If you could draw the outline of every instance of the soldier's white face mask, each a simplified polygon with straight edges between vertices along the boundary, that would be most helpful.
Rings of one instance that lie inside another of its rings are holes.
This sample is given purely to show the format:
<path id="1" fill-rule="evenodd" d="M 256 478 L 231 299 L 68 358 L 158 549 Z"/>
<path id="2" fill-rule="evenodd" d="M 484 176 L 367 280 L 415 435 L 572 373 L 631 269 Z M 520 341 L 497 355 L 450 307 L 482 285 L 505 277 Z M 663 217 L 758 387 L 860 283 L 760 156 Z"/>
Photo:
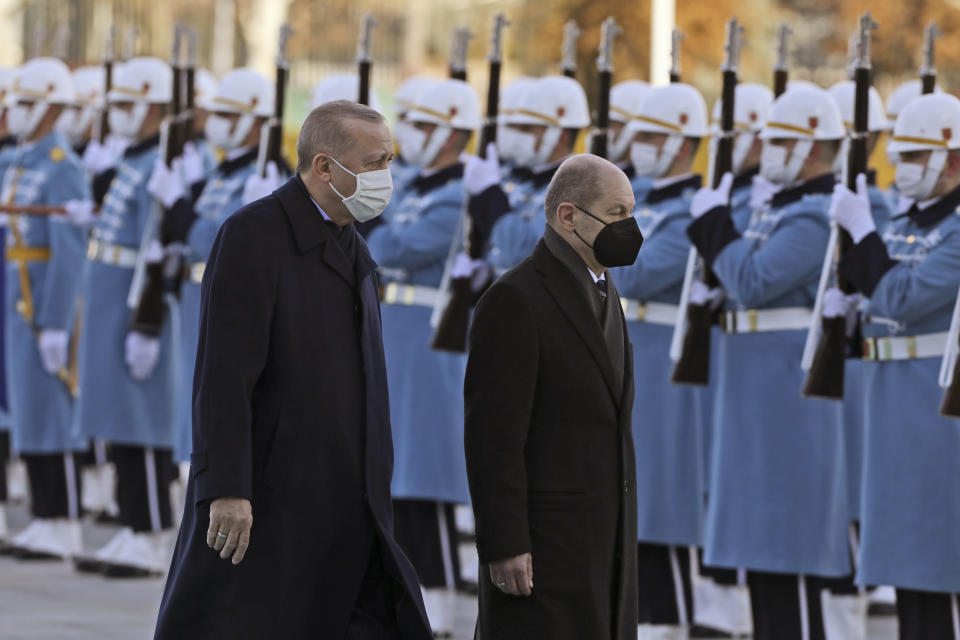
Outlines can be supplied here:
<path id="1" fill-rule="evenodd" d="M 47 111 L 48 107 L 48 103 L 39 101 L 29 105 L 17 103 L 9 107 L 7 115 L 7 126 L 11 134 L 16 137 L 19 141 L 23 141 L 31 137 L 36 130 Z"/>
<path id="2" fill-rule="evenodd" d="M 58 118 L 56 125 L 56 130 L 66 136 L 73 146 L 79 146 L 85 142 L 96 112 L 92 107 L 77 107 L 65 109 Z"/>
<path id="3" fill-rule="evenodd" d="M 111 132 L 119 136 L 132 140 L 137 139 L 149 109 L 149 104 L 142 102 L 138 102 L 130 109 L 121 109 L 115 106 L 110 107 L 108 113 L 108 121 Z"/>
<path id="4" fill-rule="evenodd" d="M 349 196 L 343 196 L 334 186 L 332 182 L 328 183 L 334 192 L 341 200 L 354 219 L 359 222 L 366 222 L 379 216 L 389 203 L 393 191 L 392 178 L 389 169 L 375 170 L 358 173 L 354 173 L 345 167 L 334 158 L 329 156 L 336 165 L 356 179 L 356 188 L 353 194 Z"/>
<path id="5" fill-rule="evenodd" d="M 896 165 L 895 182 L 902 196 L 917 201 L 923 201 L 930 198 L 946 163 L 948 152 L 942 149 L 933 150 L 926 164 L 898 161 Z"/>
<path id="6" fill-rule="evenodd" d="M 631 145 L 630 154 L 630 159 L 635 171 L 639 175 L 650 177 L 655 179 L 663 177 L 669 170 L 675 159 L 683 143 L 683 137 L 678 135 L 669 135 L 661 146 L 640 142 L 635 142 Z"/>
<path id="7" fill-rule="evenodd" d="M 255 116 L 251 114 L 243 114 L 233 123 L 225 117 L 215 114 L 209 114 L 204 126 L 204 133 L 207 140 L 215 146 L 226 152 L 239 148 L 247 137 L 255 121 Z"/>
<path id="8" fill-rule="evenodd" d="M 761 155 L 760 171 L 764 178 L 775 184 L 785 186 L 793 184 L 796 180 L 813 146 L 813 140 L 797 140 L 791 154 L 784 145 L 776 144 L 769 142 L 764 143 Z"/>
<path id="9" fill-rule="evenodd" d="M 539 140 L 539 145 L 536 134 L 512 129 L 510 135 L 514 137 L 515 146 L 513 150 L 516 165 L 522 167 L 533 168 L 547 163 L 562 135 L 562 129 L 552 126 L 547 128 Z"/>
<path id="10" fill-rule="evenodd" d="M 429 136 L 423 131 L 411 125 L 403 128 L 399 142 L 401 149 L 401 153 L 406 160 L 421 168 L 427 168 L 432 165 L 439 152 L 450 136 L 452 128 L 448 126 L 437 126 Z"/>

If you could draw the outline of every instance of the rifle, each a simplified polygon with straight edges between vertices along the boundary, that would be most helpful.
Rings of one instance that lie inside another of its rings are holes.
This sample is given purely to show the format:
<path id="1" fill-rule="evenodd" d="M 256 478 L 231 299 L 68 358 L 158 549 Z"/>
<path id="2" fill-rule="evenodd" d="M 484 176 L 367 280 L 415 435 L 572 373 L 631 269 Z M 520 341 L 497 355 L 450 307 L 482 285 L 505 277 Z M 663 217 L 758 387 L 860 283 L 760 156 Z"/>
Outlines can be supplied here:
<path id="1" fill-rule="evenodd" d="M 467 77 L 467 58 L 469 43 L 473 36 L 468 27 L 459 27 L 454 29 L 452 38 L 451 51 L 449 65 L 449 78 L 466 81 Z"/>
<path id="2" fill-rule="evenodd" d="M 622 31 L 613 17 L 608 17 L 602 24 L 601 40 L 597 57 L 598 79 L 597 110 L 595 118 L 595 125 L 590 144 L 590 153 L 607 159 L 608 151 L 608 138 L 610 107 L 610 96 L 613 72 L 613 48 L 614 40 Z"/>
<path id="3" fill-rule="evenodd" d="M 803 390 L 803 396 L 842 400 L 844 391 L 844 374 L 847 342 L 846 317 L 822 318 L 819 341 L 817 345 L 818 326 L 821 322 L 823 300 L 830 271 L 836 268 L 845 252 L 852 248 L 852 240 L 848 233 L 833 223 L 818 289 L 818 293 L 803 355 L 802 367 L 808 374 Z M 854 79 L 856 85 L 853 130 L 849 135 L 850 140 L 845 179 L 848 188 L 856 192 L 857 175 L 866 173 L 868 160 L 867 148 L 868 136 L 869 92 L 871 81 L 871 57 L 870 53 L 871 33 L 877 27 L 868 11 L 860 18 L 857 41 L 857 56 Z M 852 294 L 856 289 L 837 272 L 837 286 L 844 294 Z"/>
<path id="4" fill-rule="evenodd" d="M 441 283 L 441 292 L 451 291 L 441 313 L 431 345 L 436 350 L 462 353 L 466 351 L 470 310 L 474 300 L 471 275 L 452 277 L 450 271 L 455 260 L 451 259 L 447 261 L 446 272 Z M 479 157 L 485 157 L 487 146 L 496 140 L 501 68 L 502 64 L 502 37 L 504 28 L 509 24 L 503 13 L 497 13 L 494 18 L 491 40 L 491 50 L 488 57 L 489 73 L 486 113 L 478 147 Z M 473 260 L 483 259 L 486 248 L 486 238 L 482 237 L 478 229 L 472 227 L 468 213 L 469 198 L 461 222 L 465 244 L 465 253 Z M 455 256 L 455 246 L 462 240 L 459 233 L 454 236 L 451 257 Z M 438 305 L 445 304 L 441 295 Z"/>
<path id="5" fill-rule="evenodd" d="M 356 60 L 358 64 L 359 84 L 358 103 L 369 106 L 370 102 L 370 81 L 372 65 L 371 51 L 372 47 L 372 31 L 376 24 L 372 14 L 368 13 L 363 17 L 358 42 L 358 54 Z"/>
<path id="6" fill-rule="evenodd" d="M 922 86 L 922 94 L 929 94 L 935 91 L 937 73 L 934 65 L 935 51 L 935 39 L 944 35 L 937 27 L 935 22 L 931 22 L 924 30 L 923 65 L 919 71 L 921 76 Z"/>
<path id="7" fill-rule="evenodd" d="M 163 205 L 158 201 L 153 203 L 153 208 L 144 230 L 127 301 L 128 307 L 133 310 L 132 325 L 133 330 L 157 337 L 162 329 L 164 310 L 164 294 L 167 289 L 168 280 L 177 280 L 182 274 L 180 267 L 181 256 L 175 252 L 165 251 L 160 261 L 149 259 L 149 255 L 159 242 L 159 231 L 164 213 Z M 167 167 L 171 167 L 174 159 L 182 153 L 184 141 L 183 130 L 183 97 L 182 90 L 184 69 L 181 52 L 185 29 L 178 22 L 175 26 L 171 60 L 173 76 L 170 110 L 160 127 L 160 153 Z M 172 283 L 175 290 L 179 290 L 179 281 Z"/>
<path id="8" fill-rule="evenodd" d="M 565 23 L 563 32 L 561 70 L 563 75 L 570 78 L 576 78 L 577 66 L 577 54 L 579 38 L 582 32 L 575 20 L 570 19 Z"/>
<path id="9" fill-rule="evenodd" d="M 690 299 L 693 280 L 699 258 L 695 248 L 690 249 L 671 348 L 671 358 L 675 363 L 671 378 L 671 383 L 705 386 L 709 383 L 710 343 L 714 314 L 711 302 L 693 303 Z M 733 171 L 733 144 L 736 133 L 735 124 L 735 92 L 738 79 L 739 56 L 742 45 L 743 28 L 735 17 L 728 20 L 725 49 L 726 55 L 722 68 L 721 129 L 715 154 L 711 159 L 708 182 L 716 189 L 725 174 Z M 716 288 L 720 283 L 707 265 L 702 264 L 702 280 L 709 288 Z"/>
<path id="10" fill-rule="evenodd" d="M 109 111 L 107 98 L 112 88 L 113 69 L 115 56 L 115 45 L 116 29 L 115 25 L 111 25 L 108 30 L 103 61 L 105 83 L 104 86 L 104 105 L 101 112 L 99 120 L 99 129 L 97 135 L 98 142 L 103 146 L 109 133 L 109 120 L 108 115 Z"/>
<path id="11" fill-rule="evenodd" d="M 183 143 L 193 141 L 195 137 L 195 87 L 196 65 L 196 51 L 197 35 L 195 29 L 186 27 L 185 32 L 187 43 L 187 61 L 182 71 L 183 93 L 183 109 L 180 117 Z"/>
<path id="12" fill-rule="evenodd" d="M 671 40 L 671 67 L 669 73 L 670 83 L 679 83 L 681 80 L 681 69 L 680 65 L 681 49 L 681 42 L 686 36 L 675 26 L 672 31 Z"/>
<path id="13" fill-rule="evenodd" d="M 278 168 L 282 166 L 282 128 L 287 80 L 289 73 L 289 63 L 286 52 L 292 29 L 287 21 L 280 27 L 276 65 L 274 107 L 273 115 L 261 130 L 261 137 L 258 151 L 257 172 L 260 177 L 265 177 L 268 162 L 274 162 Z"/>
<path id="14" fill-rule="evenodd" d="M 793 30 L 784 22 L 779 25 L 777 32 L 776 61 L 774 67 L 774 86 L 773 90 L 775 98 L 780 96 L 786 91 L 788 80 L 788 37 L 793 34 Z"/>

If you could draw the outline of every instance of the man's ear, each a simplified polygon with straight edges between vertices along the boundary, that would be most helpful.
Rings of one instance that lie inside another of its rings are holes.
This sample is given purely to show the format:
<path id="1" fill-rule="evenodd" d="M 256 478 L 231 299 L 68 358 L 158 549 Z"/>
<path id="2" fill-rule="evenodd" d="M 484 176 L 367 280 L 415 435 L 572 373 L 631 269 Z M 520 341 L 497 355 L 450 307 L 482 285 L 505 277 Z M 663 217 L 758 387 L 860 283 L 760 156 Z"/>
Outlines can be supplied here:
<path id="1" fill-rule="evenodd" d="M 564 202 L 559 205 L 556 212 L 558 221 L 561 226 L 568 231 L 573 231 L 575 227 L 575 220 L 578 210 L 572 204 Z"/>
<path id="2" fill-rule="evenodd" d="M 324 153 L 318 153 L 313 157 L 312 166 L 313 172 L 318 179 L 324 182 L 330 182 L 332 177 L 332 163 L 328 155 Z"/>

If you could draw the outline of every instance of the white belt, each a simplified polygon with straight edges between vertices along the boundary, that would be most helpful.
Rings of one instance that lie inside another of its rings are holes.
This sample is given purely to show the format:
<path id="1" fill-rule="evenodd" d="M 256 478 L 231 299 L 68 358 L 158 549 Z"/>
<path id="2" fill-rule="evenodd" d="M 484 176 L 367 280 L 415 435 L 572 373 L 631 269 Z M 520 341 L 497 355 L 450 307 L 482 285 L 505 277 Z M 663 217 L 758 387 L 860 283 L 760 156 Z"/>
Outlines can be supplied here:
<path id="1" fill-rule="evenodd" d="M 86 256 L 88 260 L 94 261 L 113 266 L 132 269 L 136 267 L 138 256 L 138 250 L 120 245 L 105 243 L 95 239 L 91 239 L 88 245 Z"/>
<path id="2" fill-rule="evenodd" d="M 408 306 L 421 306 L 433 308 L 440 294 L 440 290 L 436 288 L 416 285 L 407 285 L 394 282 L 386 285 L 383 291 L 382 300 L 385 304 L 396 304 Z"/>
<path id="3" fill-rule="evenodd" d="M 812 314 L 812 310 L 801 307 L 782 308 L 759 310 L 727 311 L 720 314 L 719 323 L 722 330 L 728 334 L 798 330 L 805 330 L 809 329 Z"/>
<path id="4" fill-rule="evenodd" d="M 626 320 L 633 322 L 640 322 L 659 325 L 674 326 L 676 322 L 678 311 L 678 306 L 664 303 L 652 302 L 643 303 L 633 299 L 621 298 L 620 300 Z"/>
<path id="5" fill-rule="evenodd" d="M 203 276 L 205 271 L 206 263 L 202 262 L 196 263 L 189 266 L 189 280 L 196 284 L 202 284 Z"/>
<path id="6" fill-rule="evenodd" d="M 915 336 L 868 338 L 863 341 L 863 359 L 871 361 L 889 361 L 940 357 L 944 354 L 949 334 L 947 331 Z"/>

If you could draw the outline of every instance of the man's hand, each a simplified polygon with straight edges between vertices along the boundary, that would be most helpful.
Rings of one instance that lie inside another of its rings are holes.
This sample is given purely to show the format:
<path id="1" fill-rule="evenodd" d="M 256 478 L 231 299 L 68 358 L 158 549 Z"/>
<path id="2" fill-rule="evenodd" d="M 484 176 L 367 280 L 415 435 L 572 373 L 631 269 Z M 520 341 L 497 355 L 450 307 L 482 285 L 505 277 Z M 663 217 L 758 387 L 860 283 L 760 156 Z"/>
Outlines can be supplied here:
<path id="1" fill-rule="evenodd" d="M 508 595 L 519 596 L 530 596 L 533 588 L 533 575 L 532 556 L 529 552 L 512 558 L 491 562 L 489 568 L 491 579 L 495 586 Z"/>
<path id="2" fill-rule="evenodd" d="M 250 535 L 253 519 L 251 502 L 243 498 L 234 498 L 229 497 L 215 499 L 210 506 L 210 520 L 207 535 L 207 545 L 218 553 L 223 560 L 232 557 L 232 564 L 237 565 L 242 561 L 250 543 Z"/>

